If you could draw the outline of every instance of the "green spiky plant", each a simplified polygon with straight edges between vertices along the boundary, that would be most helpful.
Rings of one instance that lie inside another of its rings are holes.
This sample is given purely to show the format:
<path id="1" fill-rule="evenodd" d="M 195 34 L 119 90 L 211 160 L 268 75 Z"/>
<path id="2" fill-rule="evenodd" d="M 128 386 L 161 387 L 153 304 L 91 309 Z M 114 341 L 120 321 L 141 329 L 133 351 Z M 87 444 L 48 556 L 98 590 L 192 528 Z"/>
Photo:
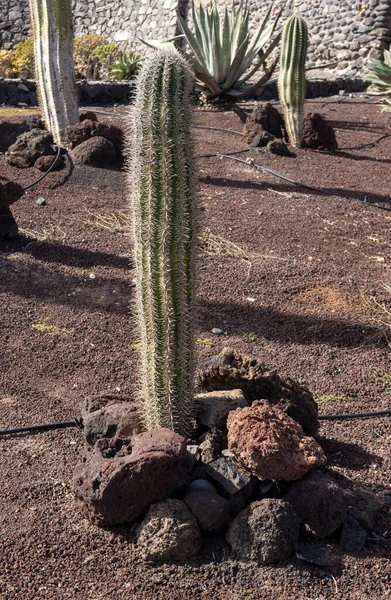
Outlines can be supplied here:
<path id="1" fill-rule="evenodd" d="M 231 9 L 225 8 L 222 18 L 220 18 L 217 0 L 213 0 L 204 7 L 201 2 L 196 8 L 193 0 L 192 13 L 194 33 L 189 28 L 184 18 L 178 13 L 178 25 L 183 35 L 162 42 L 141 40 L 154 47 L 185 37 L 190 50 L 183 53 L 193 69 L 197 80 L 197 89 L 210 98 L 225 96 L 241 98 L 263 87 L 270 81 L 278 61 L 278 57 L 273 58 L 270 65 L 266 63 L 280 41 L 281 33 L 275 31 L 282 11 L 273 16 L 273 2 L 269 7 L 258 29 L 250 37 L 249 20 L 250 13 L 246 0 L 242 0 L 236 8 L 233 1 Z M 258 80 L 249 84 L 249 81 L 261 68 L 264 75 Z"/>
<path id="2" fill-rule="evenodd" d="M 78 106 L 74 72 L 73 53 L 73 35 L 71 5 L 70 0 L 30 0 L 30 5 L 34 36 L 35 65 L 36 69 L 38 94 L 41 107 L 47 127 L 53 135 L 55 143 L 61 145 L 66 145 L 65 132 L 66 127 L 79 122 Z"/>
<path id="3" fill-rule="evenodd" d="M 283 30 L 281 45 L 280 71 L 278 79 L 278 89 L 280 102 L 284 109 L 285 123 L 290 142 L 295 148 L 301 147 L 304 112 L 304 106 L 306 86 L 305 73 L 305 65 L 308 43 L 308 34 L 306 22 L 299 15 L 293 15 L 286 23 Z"/>
<path id="4" fill-rule="evenodd" d="M 193 76 L 186 62 L 175 49 L 165 48 L 155 52 L 145 60 L 137 78 L 135 104 L 132 113 L 131 157 L 128 167 L 132 204 L 132 220 L 136 274 L 136 310 L 141 342 L 141 393 L 143 402 L 145 424 L 148 430 L 164 427 L 185 435 L 188 430 L 193 404 L 194 355 L 193 344 L 193 316 L 195 214 L 190 137 L 190 95 L 193 85 Z"/>
<path id="5" fill-rule="evenodd" d="M 140 67 L 141 56 L 133 52 L 129 52 L 128 54 L 124 53 L 117 58 L 115 62 L 110 65 L 110 76 L 115 79 L 120 80 L 131 80 L 136 76 L 138 71 Z"/>
<path id="6" fill-rule="evenodd" d="M 391 46 L 390 49 L 384 51 L 384 57 L 383 61 L 379 60 L 373 60 L 368 66 L 369 72 L 366 76 L 366 80 L 370 82 L 372 86 L 368 89 L 374 94 L 379 95 L 384 95 L 389 97 L 384 98 L 383 102 L 385 105 L 383 110 L 391 113 Z"/>

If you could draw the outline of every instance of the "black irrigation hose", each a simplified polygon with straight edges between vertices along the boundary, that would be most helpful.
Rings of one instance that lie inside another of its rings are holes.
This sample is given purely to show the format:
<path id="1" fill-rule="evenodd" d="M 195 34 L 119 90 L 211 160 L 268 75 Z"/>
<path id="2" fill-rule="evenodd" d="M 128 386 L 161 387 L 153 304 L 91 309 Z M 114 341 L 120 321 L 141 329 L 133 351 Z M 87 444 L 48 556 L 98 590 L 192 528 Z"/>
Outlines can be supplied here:
<path id="1" fill-rule="evenodd" d="M 63 429 L 71 427 L 83 428 L 83 423 L 81 418 L 75 418 L 71 421 L 59 422 L 47 424 L 43 424 L 23 427 L 0 430 L 0 436 L 5 435 L 20 433 L 30 432 L 35 431 L 45 431 L 59 429 Z"/>
<path id="2" fill-rule="evenodd" d="M 252 162 L 248 162 L 242 159 L 226 154 L 216 154 L 221 158 L 227 158 L 264 171 L 278 178 L 300 187 L 313 191 L 319 192 L 332 197 L 336 197 L 356 202 L 383 210 L 391 212 L 391 207 L 382 206 L 376 203 L 372 203 L 361 199 L 348 196 L 343 196 L 321 188 L 319 188 L 291 179 L 257 163 Z"/>
<path id="3" fill-rule="evenodd" d="M 83 428 L 83 420 L 80 418 L 75 418 L 71 421 L 60 422 L 54 423 L 37 425 L 1 430 L 0 431 L 0 436 L 37 431 L 44 431 L 69 428 L 74 427 Z M 318 415 L 318 420 L 342 420 L 349 419 L 368 418 L 391 415 L 391 409 L 387 410 L 371 412 L 344 414 L 322 415 Z"/>
<path id="4" fill-rule="evenodd" d="M 243 137 L 243 133 L 236 130 L 221 128 L 210 126 L 198 126 L 196 125 L 192 127 L 198 129 L 212 130 L 226 132 L 232 133 L 240 136 Z"/>
<path id="5" fill-rule="evenodd" d="M 37 180 L 30 184 L 24 187 L 23 190 L 25 191 L 29 189 L 37 184 L 45 178 L 53 169 L 56 163 L 60 156 L 61 152 L 61 148 L 59 145 L 57 148 L 57 153 L 55 159 L 47 171 L 40 176 Z"/>
<path id="6" fill-rule="evenodd" d="M 324 415 L 318 415 L 318 420 L 335 420 L 363 418 L 367 418 L 387 415 L 391 415 L 391 410 L 385 410 L 383 411 L 377 411 L 373 412 L 344 414 Z"/>

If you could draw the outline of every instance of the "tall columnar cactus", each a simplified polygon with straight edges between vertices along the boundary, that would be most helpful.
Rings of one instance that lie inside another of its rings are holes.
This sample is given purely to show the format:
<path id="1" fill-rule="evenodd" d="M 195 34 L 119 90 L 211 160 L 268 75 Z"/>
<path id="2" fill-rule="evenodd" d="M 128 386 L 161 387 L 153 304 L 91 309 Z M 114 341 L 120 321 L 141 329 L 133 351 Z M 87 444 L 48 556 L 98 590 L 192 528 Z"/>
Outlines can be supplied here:
<path id="1" fill-rule="evenodd" d="M 186 62 L 174 48 L 160 49 L 146 59 L 138 76 L 135 103 L 131 115 L 132 131 L 129 149 L 131 157 L 128 166 L 132 205 L 132 220 L 136 274 L 136 306 L 141 345 L 141 392 L 144 408 L 145 425 L 149 429 L 166 427 L 182 434 L 187 434 L 193 406 L 194 353 L 193 348 L 193 301 L 194 275 L 195 205 L 192 181 L 192 166 L 190 137 L 190 94 L 193 84 L 193 77 Z"/>
<path id="2" fill-rule="evenodd" d="M 298 148 L 301 144 L 303 123 L 305 92 L 306 87 L 305 74 L 305 64 L 308 42 L 308 35 L 306 22 L 299 15 L 293 15 L 286 23 L 283 30 L 281 46 L 280 72 L 278 82 L 279 97 L 285 113 L 285 122 L 290 141 L 293 146 Z"/>
<path id="3" fill-rule="evenodd" d="M 70 0 L 30 0 L 30 4 L 34 35 L 34 44 L 38 94 L 45 121 L 48 129 L 52 132 L 55 142 L 61 146 L 64 142 L 64 132 L 67 126 L 76 124 L 79 120 L 73 58 L 73 34 L 71 4 Z"/>

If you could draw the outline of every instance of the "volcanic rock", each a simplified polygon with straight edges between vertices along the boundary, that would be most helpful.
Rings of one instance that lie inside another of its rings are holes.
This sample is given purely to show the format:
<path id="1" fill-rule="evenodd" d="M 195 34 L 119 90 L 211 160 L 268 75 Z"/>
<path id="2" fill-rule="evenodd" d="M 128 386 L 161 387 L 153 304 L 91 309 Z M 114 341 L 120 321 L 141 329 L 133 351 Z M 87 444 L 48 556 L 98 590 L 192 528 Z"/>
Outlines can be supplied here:
<path id="1" fill-rule="evenodd" d="M 24 193 L 23 187 L 19 184 L 4 177 L 0 176 L 0 210 L 7 208 L 17 201 Z"/>
<path id="2" fill-rule="evenodd" d="M 304 119 L 303 123 L 302 146 L 320 150 L 329 151 L 333 152 L 338 148 L 338 144 L 336 138 L 334 130 L 330 124 L 325 120 L 323 116 L 318 113 L 308 113 Z"/>
<path id="3" fill-rule="evenodd" d="M 259 133 L 264 131 L 272 135 L 277 138 L 282 139 L 285 134 L 285 127 L 283 118 L 279 111 L 269 103 L 265 104 L 259 103 L 248 117 L 243 129 L 243 134 L 247 142 L 250 144 L 255 136 Z"/>
<path id="4" fill-rule="evenodd" d="M 19 136 L 14 144 L 11 145 L 5 155 L 7 162 L 12 166 L 20 168 L 27 168 L 33 166 L 39 157 L 49 155 L 54 155 L 53 140 L 52 134 L 47 131 L 39 129 L 32 129 L 32 130 L 24 133 Z"/>
<path id="5" fill-rule="evenodd" d="M 198 490 L 188 491 L 184 500 L 189 509 L 196 518 L 199 525 L 203 530 L 210 532 L 218 532 L 223 530 L 229 521 L 230 515 L 230 511 L 229 502 L 215 491 L 203 490 Z"/>
<path id="6" fill-rule="evenodd" d="M 117 152 L 114 144 L 107 139 L 103 137 L 96 136 L 86 140 L 78 145 L 72 150 L 71 155 L 74 163 L 97 167 L 103 167 L 111 164 L 115 162 L 117 158 Z"/>
<path id="7" fill-rule="evenodd" d="M 64 167 L 65 163 L 64 157 L 61 154 L 56 161 L 56 156 L 52 155 L 45 155 L 47 156 L 42 156 L 35 161 L 34 166 L 36 168 L 42 172 L 46 172 L 52 165 L 55 160 L 56 162 L 52 170 L 54 171 L 62 169 Z"/>
<path id="8" fill-rule="evenodd" d="M 73 487 L 75 495 L 80 501 L 83 512 L 91 522 L 101 525 L 115 525 L 134 521 L 147 510 L 151 504 L 167 497 L 188 483 L 188 474 L 182 463 L 186 453 L 186 443 L 185 439 L 167 429 L 161 429 L 135 435 L 129 438 L 99 439 L 91 452 L 87 453 L 82 463 L 76 468 Z"/>
<path id="9" fill-rule="evenodd" d="M 30 131 L 33 129 L 43 129 L 43 123 L 39 115 L 27 115 L 23 120 L 17 119 L 4 121 L 0 123 L 0 152 L 5 153 L 10 146 L 14 144 L 19 136 L 23 133 Z"/>
<path id="10" fill-rule="evenodd" d="M 283 378 L 274 370 L 269 370 L 261 361 L 245 356 L 230 348 L 224 348 L 220 354 L 204 360 L 198 373 L 198 384 L 201 390 L 208 391 L 241 389 L 249 405 L 255 400 L 266 399 L 273 405 L 281 409 L 301 425 L 306 435 L 315 436 L 319 430 L 318 407 L 309 390 L 290 378 Z"/>
<path id="11" fill-rule="evenodd" d="M 356 484 L 353 489 L 345 489 L 344 492 L 345 498 L 348 508 L 348 515 L 354 517 L 362 527 L 366 530 L 368 534 L 371 534 L 373 530 L 376 515 L 380 508 L 380 503 L 375 496 L 370 490 L 366 489 L 358 484 Z"/>
<path id="12" fill-rule="evenodd" d="M 176 499 L 169 499 L 152 505 L 142 522 L 137 528 L 136 533 L 138 546 L 142 559 L 150 561 L 179 561 L 194 556 L 200 551 L 202 542 L 201 533 L 196 520 L 183 501 Z"/>
<path id="13" fill-rule="evenodd" d="M 110 141 L 115 147 L 119 156 L 121 155 L 124 138 L 123 130 L 113 125 L 109 125 L 105 123 L 87 119 L 77 124 L 67 127 L 65 135 L 68 141 L 68 145 L 72 149 L 89 139 L 95 137 L 102 137 Z"/>
<path id="14" fill-rule="evenodd" d="M 283 500 L 275 499 L 265 499 L 251 504 L 236 517 L 229 528 L 226 538 L 231 547 L 234 554 L 238 559 L 253 560 L 261 564 L 269 564 L 289 557 L 297 549 L 300 527 L 300 520 L 291 505 Z"/>
<path id="15" fill-rule="evenodd" d="M 203 463 L 207 464 L 212 462 L 216 460 L 220 457 L 222 450 L 227 449 L 227 437 L 226 433 L 216 428 L 212 428 L 200 437 L 201 443 L 199 447 L 201 452 L 201 459 Z"/>
<path id="16" fill-rule="evenodd" d="M 250 470 L 253 475 L 262 480 L 268 479 L 292 481 L 300 478 L 313 468 L 325 464 L 326 457 L 322 449 L 314 439 L 304 435 L 301 426 L 281 410 L 272 406 L 265 400 L 260 400 L 253 403 L 251 407 L 239 409 L 230 413 L 227 424 L 228 430 L 228 448 L 245 467 Z"/>
<path id="17" fill-rule="evenodd" d="M 8 240 L 15 239 L 18 234 L 18 226 L 9 207 L 19 199 L 24 193 L 23 187 L 17 183 L 0 176 L 0 240 Z"/>
<path id="18" fill-rule="evenodd" d="M 195 396 L 195 401 L 199 412 L 197 418 L 197 422 L 201 425 L 210 428 L 222 428 L 226 427 L 227 419 L 229 412 L 239 407 L 249 406 L 240 389 L 233 389 L 233 390 L 204 393 L 200 393 Z"/>
<path id="19" fill-rule="evenodd" d="M 104 407 L 89 414 L 83 421 L 83 434 L 87 442 L 92 445 L 101 437 L 110 438 L 117 436 L 122 437 L 129 437 L 142 431 L 142 428 L 139 414 L 138 407 L 135 403 L 127 402 L 120 402 L 118 403 L 111 403 Z"/>
<path id="20" fill-rule="evenodd" d="M 292 505 L 305 524 L 307 532 L 317 538 L 323 538 L 330 535 L 345 521 L 347 514 L 347 507 L 343 489 L 329 476 L 321 472 L 317 471 L 309 474 L 299 481 L 293 484 L 288 492 L 285 496 L 285 500 Z"/>
<path id="21" fill-rule="evenodd" d="M 367 540 L 367 533 L 365 530 L 354 517 L 348 515 L 342 529 L 340 541 L 341 546 L 344 551 L 350 554 L 358 554 L 364 547 Z"/>

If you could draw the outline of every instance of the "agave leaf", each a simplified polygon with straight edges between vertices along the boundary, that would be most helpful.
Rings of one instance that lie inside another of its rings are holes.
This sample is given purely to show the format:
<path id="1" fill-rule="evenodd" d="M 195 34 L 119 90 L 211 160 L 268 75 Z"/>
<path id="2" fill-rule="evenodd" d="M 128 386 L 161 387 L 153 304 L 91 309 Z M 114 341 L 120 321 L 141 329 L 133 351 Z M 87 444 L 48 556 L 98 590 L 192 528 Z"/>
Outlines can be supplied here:
<path id="1" fill-rule="evenodd" d="M 223 90 L 227 90 L 233 86 L 238 77 L 238 73 L 240 72 L 242 66 L 243 60 L 247 50 L 248 44 L 248 38 L 246 38 L 237 52 L 232 64 L 226 80 L 222 86 L 221 86 Z"/>
<path id="2" fill-rule="evenodd" d="M 229 95 L 234 95 L 238 99 L 250 94 L 259 89 L 263 87 L 267 84 L 271 84 L 276 82 L 278 78 L 272 78 L 273 73 L 277 65 L 278 61 L 278 56 L 270 67 L 271 68 L 267 69 L 261 79 L 259 79 L 256 83 L 247 85 L 240 89 L 235 89 L 233 88 L 225 93 Z"/>
<path id="3" fill-rule="evenodd" d="M 224 19 L 222 33 L 222 40 L 223 62 L 223 70 L 224 74 L 228 73 L 229 67 L 231 63 L 232 58 L 231 57 L 231 42 L 232 44 L 231 35 L 231 31 L 229 14 L 227 8 L 225 8 Z"/>
<path id="4" fill-rule="evenodd" d="M 198 44 L 196 39 L 188 27 L 187 24 L 179 13 L 177 11 L 178 20 L 178 24 L 188 43 L 195 56 L 202 67 L 206 71 L 208 70 L 205 62 L 205 58 Z"/>
<path id="5" fill-rule="evenodd" d="M 149 47 L 150 47 L 154 49 L 160 49 L 163 47 L 170 47 L 175 48 L 174 43 L 177 40 L 181 39 L 186 36 L 182 35 L 178 35 L 164 40 L 146 40 L 140 37 L 137 39 Z"/>
<path id="6" fill-rule="evenodd" d="M 259 59 L 254 65 L 252 69 L 248 71 L 243 78 L 238 81 L 238 87 L 240 87 L 252 77 L 253 77 L 262 65 L 265 65 L 267 60 L 269 56 L 279 43 L 281 37 L 281 33 L 279 33 L 269 46 L 265 52 L 261 55 Z"/>

